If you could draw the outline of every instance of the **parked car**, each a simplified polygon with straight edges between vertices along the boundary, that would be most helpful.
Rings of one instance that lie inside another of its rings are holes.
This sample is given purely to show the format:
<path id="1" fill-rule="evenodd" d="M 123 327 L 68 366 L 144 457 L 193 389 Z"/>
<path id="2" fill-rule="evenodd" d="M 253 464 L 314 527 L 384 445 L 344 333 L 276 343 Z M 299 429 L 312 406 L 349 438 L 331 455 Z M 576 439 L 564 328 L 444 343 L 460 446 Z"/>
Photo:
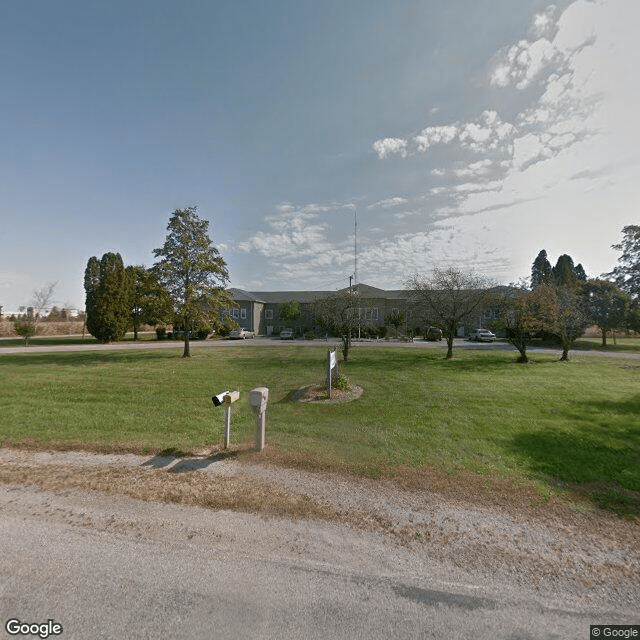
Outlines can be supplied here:
<path id="1" fill-rule="evenodd" d="M 285 328 L 281 330 L 280 335 L 280 339 L 292 339 L 294 338 L 294 334 L 293 329 L 289 328 Z"/>
<path id="2" fill-rule="evenodd" d="M 470 341 L 487 342 L 493 342 L 496 338 L 495 334 L 488 330 L 484 329 L 475 329 L 469 334 L 468 338 Z"/>
<path id="3" fill-rule="evenodd" d="M 439 328 L 435 327 L 429 327 L 425 334 L 425 339 L 429 341 L 441 341 L 443 338 L 443 332 Z"/>
<path id="4" fill-rule="evenodd" d="M 230 331 L 229 335 L 229 339 L 239 339 L 254 338 L 256 333 L 243 329 L 237 329 Z"/>

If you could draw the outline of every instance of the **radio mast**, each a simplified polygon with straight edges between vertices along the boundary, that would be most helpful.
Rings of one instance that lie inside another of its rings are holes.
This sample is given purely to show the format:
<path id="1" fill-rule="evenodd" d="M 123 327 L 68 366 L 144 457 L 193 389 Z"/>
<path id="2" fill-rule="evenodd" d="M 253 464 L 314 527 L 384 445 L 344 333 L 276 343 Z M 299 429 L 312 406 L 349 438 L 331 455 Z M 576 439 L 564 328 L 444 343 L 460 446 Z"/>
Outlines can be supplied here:
<path id="1" fill-rule="evenodd" d="M 358 278 L 357 280 L 357 212 L 354 208 L 354 283 L 357 287 Z"/>

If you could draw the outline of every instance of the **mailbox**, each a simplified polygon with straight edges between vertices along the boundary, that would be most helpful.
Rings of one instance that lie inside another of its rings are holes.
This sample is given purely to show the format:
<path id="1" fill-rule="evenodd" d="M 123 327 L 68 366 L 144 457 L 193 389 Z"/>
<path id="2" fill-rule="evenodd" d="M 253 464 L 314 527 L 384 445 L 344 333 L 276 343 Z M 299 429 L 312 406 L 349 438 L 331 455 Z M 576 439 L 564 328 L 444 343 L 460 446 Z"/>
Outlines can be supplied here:
<path id="1" fill-rule="evenodd" d="M 234 402 L 238 400 L 240 395 L 240 392 L 236 390 L 237 391 L 231 391 L 227 392 L 224 396 L 224 402 L 229 405 Z"/>
<path id="2" fill-rule="evenodd" d="M 218 406 L 222 405 L 225 401 L 224 399 L 226 395 L 230 393 L 228 390 L 220 393 L 212 397 L 212 401 L 214 406 Z"/>
<path id="3" fill-rule="evenodd" d="M 250 391 L 250 404 L 254 412 L 258 414 L 262 414 L 266 411 L 268 399 L 268 388 L 264 387 L 260 387 Z"/>

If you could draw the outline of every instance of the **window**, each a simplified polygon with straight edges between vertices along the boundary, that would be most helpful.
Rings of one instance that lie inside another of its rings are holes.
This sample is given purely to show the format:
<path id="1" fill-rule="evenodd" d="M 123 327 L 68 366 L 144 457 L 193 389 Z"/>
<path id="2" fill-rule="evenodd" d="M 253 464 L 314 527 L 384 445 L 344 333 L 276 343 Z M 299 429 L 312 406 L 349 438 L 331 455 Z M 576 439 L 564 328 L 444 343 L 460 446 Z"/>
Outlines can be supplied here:
<path id="1" fill-rule="evenodd" d="M 273 310 L 271 309 L 266 309 L 265 312 L 265 319 L 269 320 L 273 320 Z"/>
<path id="2" fill-rule="evenodd" d="M 239 317 L 239 310 L 238 308 L 234 308 L 233 310 L 232 308 L 232 316 L 234 319 L 238 319 Z"/>
<path id="3" fill-rule="evenodd" d="M 240 311 L 240 318 L 242 319 L 246 319 L 247 317 L 247 309 L 245 308 L 241 308 Z"/>

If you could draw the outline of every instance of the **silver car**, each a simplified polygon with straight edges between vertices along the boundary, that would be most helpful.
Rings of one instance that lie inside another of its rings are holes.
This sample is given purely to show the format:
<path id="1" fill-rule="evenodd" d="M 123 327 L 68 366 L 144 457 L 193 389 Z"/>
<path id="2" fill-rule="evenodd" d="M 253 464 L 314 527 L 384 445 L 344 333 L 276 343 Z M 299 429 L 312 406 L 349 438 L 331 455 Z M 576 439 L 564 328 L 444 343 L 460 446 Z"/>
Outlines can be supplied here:
<path id="1" fill-rule="evenodd" d="M 470 341 L 487 342 L 493 342 L 496 338 L 495 334 L 488 330 L 484 329 L 476 329 L 470 333 L 468 338 Z"/>
<path id="2" fill-rule="evenodd" d="M 255 336 L 254 332 L 243 329 L 236 329 L 229 332 L 229 339 L 239 339 L 254 338 Z"/>

